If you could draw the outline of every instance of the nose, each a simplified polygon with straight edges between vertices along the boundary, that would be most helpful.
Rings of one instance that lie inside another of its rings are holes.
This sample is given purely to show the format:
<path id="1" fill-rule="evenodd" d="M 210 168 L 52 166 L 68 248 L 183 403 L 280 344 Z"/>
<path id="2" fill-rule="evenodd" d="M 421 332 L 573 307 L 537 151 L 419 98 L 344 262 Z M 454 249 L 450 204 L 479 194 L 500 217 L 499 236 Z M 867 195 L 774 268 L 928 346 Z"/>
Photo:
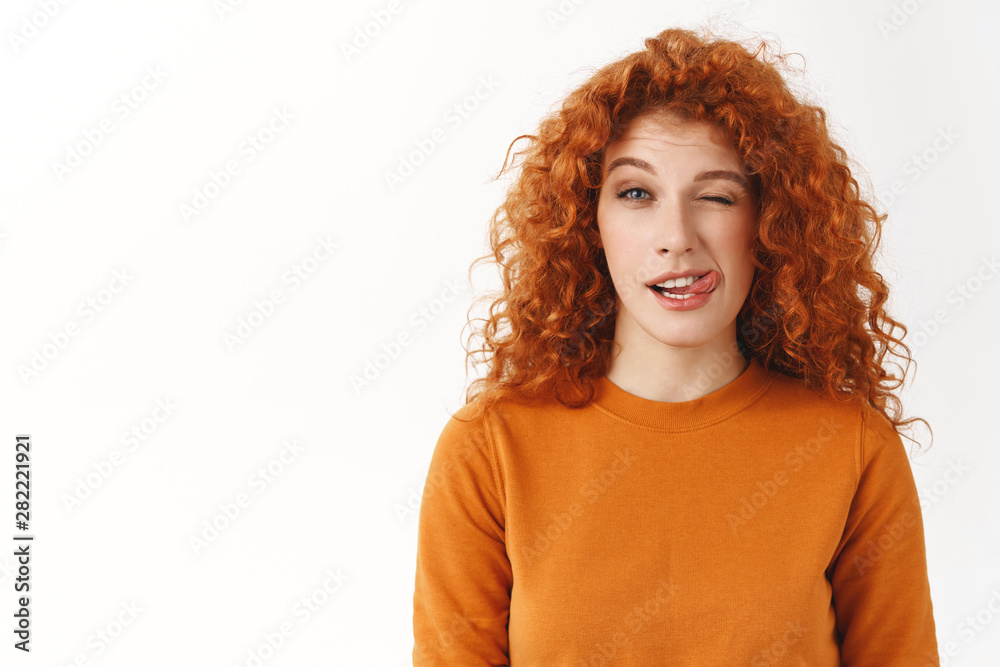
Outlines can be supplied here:
<path id="1" fill-rule="evenodd" d="M 664 199 L 657 213 L 655 224 L 653 242 L 657 254 L 663 254 L 680 256 L 687 252 L 692 252 L 697 248 L 698 240 L 694 217 L 679 197 L 671 199 Z"/>

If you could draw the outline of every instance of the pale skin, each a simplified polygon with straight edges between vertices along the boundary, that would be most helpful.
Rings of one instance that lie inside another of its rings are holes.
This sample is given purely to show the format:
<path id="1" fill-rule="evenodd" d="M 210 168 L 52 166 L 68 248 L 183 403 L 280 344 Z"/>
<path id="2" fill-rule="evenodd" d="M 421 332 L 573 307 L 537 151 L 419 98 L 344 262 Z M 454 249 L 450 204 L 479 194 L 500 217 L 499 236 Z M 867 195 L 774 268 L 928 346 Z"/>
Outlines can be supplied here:
<path id="1" fill-rule="evenodd" d="M 598 198 L 597 223 L 618 301 L 612 357 L 605 375 L 610 381 L 631 394 L 654 401 L 675 402 L 694 400 L 731 383 L 748 365 L 736 346 L 736 318 L 750 290 L 754 272 L 751 248 L 756 203 L 749 187 L 736 181 L 748 178 L 735 148 L 718 129 L 703 121 L 684 121 L 660 114 L 645 114 L 635 119 L 617 140 L 607 145 L 603 161 L 606 177 Z M 685 311 L 673 311 L 663 307 L 647 284 L 667 271 L 685 271 L 693 269 L 718 271 L 721 279 L 705 306 Z M 644 162 L 650 171 L 634 164 L 612 164 L 624 156 Z M 721 175 L 704 178 L 705 172 L 734 172 L 728 177 Z"/>

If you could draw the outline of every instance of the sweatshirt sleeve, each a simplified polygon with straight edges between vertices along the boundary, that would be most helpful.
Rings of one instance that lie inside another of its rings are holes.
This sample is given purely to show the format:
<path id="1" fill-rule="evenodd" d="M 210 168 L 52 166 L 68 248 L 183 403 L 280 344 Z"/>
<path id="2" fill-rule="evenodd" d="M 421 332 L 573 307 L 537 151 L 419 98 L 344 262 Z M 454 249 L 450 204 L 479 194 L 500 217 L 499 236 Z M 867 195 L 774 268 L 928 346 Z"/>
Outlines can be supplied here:
<path id="1" fill-rule="evenodd" d="M 889 420 L 874 407 L 863 407 L 859 460 L 860 471 L 857 486 L 847 519 L 844 533 L 833 561 L 831 582 L 837 629 L 841 640 L 841 664 L 848 667 L 874 666 L 885 667 L 939 664 L 937 645 L 927 569 L 922 516 L 915 482 L 902 441 Z"/>
<path id="2" fill-rule="evenodd" d="M 413 667 L 462 665 L 468 667 L 509 665 L 507 625 L 512 584 L 512 569 L 506 553 L 504 500 L 501 494 L 502 485 L 485 414 L 469 422 L 451 418 L 442 431 L 433 452 L 419 510 L 419 519 L 413 621 L 414 638 Z M 461 409 L 456 414 L 468 420 L 469 411 Z"/>

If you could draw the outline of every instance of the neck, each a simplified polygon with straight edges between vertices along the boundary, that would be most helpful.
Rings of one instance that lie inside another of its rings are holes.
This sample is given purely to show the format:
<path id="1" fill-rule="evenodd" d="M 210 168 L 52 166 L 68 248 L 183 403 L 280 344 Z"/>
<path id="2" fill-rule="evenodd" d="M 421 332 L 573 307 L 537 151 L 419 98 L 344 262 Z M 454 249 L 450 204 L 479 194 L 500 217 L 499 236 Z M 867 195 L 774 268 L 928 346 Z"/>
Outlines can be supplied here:
<path id="1" fill-rule="evenodd" d="M 734 330 L 732 336 L 699 346 L 687 348 L 666 346 L 656 340 L 650 345 L 633 344 L 631 348 L 616 344 L 606 375 L 611 382 L 633 395 L 653 401 L 674 403 L 694 400 L 720 389 L 739 377 L 748 366 L 748 362 L 738 349 Z"/>

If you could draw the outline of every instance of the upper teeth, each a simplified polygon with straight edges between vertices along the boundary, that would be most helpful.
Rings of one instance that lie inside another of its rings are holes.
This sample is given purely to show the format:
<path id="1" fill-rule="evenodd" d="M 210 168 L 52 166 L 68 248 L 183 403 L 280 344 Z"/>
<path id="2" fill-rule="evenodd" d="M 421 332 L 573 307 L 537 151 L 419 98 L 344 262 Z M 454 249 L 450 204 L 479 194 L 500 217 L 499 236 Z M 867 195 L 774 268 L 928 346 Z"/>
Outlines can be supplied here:
<path id="1" fill-rule="evenodd" d="M 690 285 L 701 277 L 697 276 L 689 276 L 681 278 L 669 279 L 657 285 L 664 288 L 681 287 Z"/>

